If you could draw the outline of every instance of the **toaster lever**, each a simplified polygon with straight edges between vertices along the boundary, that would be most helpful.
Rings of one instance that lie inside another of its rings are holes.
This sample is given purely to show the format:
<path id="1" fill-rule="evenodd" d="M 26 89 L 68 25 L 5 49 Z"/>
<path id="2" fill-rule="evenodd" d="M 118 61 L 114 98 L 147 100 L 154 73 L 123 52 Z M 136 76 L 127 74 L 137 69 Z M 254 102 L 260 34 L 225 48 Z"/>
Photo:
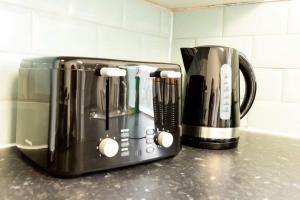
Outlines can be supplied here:
<path id="1" fill-rule="evenodd" d="M 180 72 L 172 71 L 161 71 L 160 73 L 160 77 L 163 78 L 180 78 L 181 77 L 181 73 Z"/>
<path id="2" fill-rule="evenodd" d="M 179 78 L 181 77 L 181 73 L 177 71 L 168 71 L 165 70 L 161 71 L 156 71 L 150 74 L 150 77 L 165 78 Z"/>
<path id="3" fill-rule="evenodd" d="M 101 67 L 100 74 L 101 76 L 114 77 L 126 76 L 126 70 L 118 68 L 111 68 L 103 67 L 102 69 Z"/>

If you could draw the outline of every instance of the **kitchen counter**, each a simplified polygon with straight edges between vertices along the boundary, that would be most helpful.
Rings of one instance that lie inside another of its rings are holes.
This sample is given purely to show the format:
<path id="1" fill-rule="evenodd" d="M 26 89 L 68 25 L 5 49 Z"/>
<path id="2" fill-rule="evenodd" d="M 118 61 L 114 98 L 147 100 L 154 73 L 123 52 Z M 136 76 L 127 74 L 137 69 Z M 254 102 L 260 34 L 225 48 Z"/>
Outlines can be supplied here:
<path id="1" fill-rule="evenodd" d="M 90 174 L 70 179 L 62 179 L 50 177 L 42 170 L 34 165 L 22 156 L 16 148 L 0 149 L 0 195 L 1 199 L 80 199 L 165 199 L 231 199 L 259 199 L 263 200 L 274 199 L 300 199 L 300 140 L 288 138 L 242 132 L 240 142 L 237 149 L 219 151 L 213 150 L 202 150 L 184 146 L 178 156 L 157 162 L 109 171 Z"/>

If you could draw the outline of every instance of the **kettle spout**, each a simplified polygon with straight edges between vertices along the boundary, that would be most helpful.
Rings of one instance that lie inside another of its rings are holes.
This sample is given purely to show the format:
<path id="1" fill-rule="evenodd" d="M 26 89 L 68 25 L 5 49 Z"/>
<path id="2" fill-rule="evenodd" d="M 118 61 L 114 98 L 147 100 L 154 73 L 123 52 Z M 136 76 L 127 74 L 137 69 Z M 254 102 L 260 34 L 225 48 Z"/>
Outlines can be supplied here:
<path id="1" fill-rule="evenodd" d="M 179 49 L 181 50 L 182 57 L 185 70 L 186 70 L 187 73 L 192 63 L 194 58 L 197 53 L 197 48 L 183 48 Z"/>

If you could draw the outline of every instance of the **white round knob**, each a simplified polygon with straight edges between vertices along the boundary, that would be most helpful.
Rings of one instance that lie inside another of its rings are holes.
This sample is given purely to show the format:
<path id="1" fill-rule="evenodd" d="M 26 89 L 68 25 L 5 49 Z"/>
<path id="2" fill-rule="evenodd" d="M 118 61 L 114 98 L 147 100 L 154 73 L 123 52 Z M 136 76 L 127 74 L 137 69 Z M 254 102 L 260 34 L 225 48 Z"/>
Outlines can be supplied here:
<path id="1" fill-rule="evenodd" d="M 166 148 L 168 148 L 172 145 L 173 141 L 173 136 L 172 134 L 168 132 L 163 131 L 159 133 L 158 136 L 158 144 Z"/>
<path id="2" fill-rule="evenodd" d="M 107 157 L 113 157 L 117 154 L 119 149 L 119 145 L 118 142 L 110 138 L 106 138 L 102 140 L 99 145 L 99 150 L 101 154 Z"/>

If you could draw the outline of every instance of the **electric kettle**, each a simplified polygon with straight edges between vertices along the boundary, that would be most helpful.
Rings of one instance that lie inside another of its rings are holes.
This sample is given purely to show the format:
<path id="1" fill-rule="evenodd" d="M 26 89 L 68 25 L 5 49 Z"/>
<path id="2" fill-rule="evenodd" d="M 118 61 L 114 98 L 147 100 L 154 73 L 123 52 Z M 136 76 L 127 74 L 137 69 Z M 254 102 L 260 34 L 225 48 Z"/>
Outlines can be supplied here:
<path id="1" fill-rule="evenodd" d="M 239 139 L 239 133 L 240 119 L 244 117 L 252 106 L 255 98 L 257 85 L 255 75 L 251 65 L 244 55 L 235 49 L 222 46 L 201 46 L 193 48 L 181 48 L 182 55 L 186 74 L 183 87 L 185 91 L 183 107 L 182 126 L 182 143 L 191 146 L 209 149 L 227 149 L 236 147 Z M 240 105 L 240 69 L 245 79 L 245 94 L 242 102 Z"/>

